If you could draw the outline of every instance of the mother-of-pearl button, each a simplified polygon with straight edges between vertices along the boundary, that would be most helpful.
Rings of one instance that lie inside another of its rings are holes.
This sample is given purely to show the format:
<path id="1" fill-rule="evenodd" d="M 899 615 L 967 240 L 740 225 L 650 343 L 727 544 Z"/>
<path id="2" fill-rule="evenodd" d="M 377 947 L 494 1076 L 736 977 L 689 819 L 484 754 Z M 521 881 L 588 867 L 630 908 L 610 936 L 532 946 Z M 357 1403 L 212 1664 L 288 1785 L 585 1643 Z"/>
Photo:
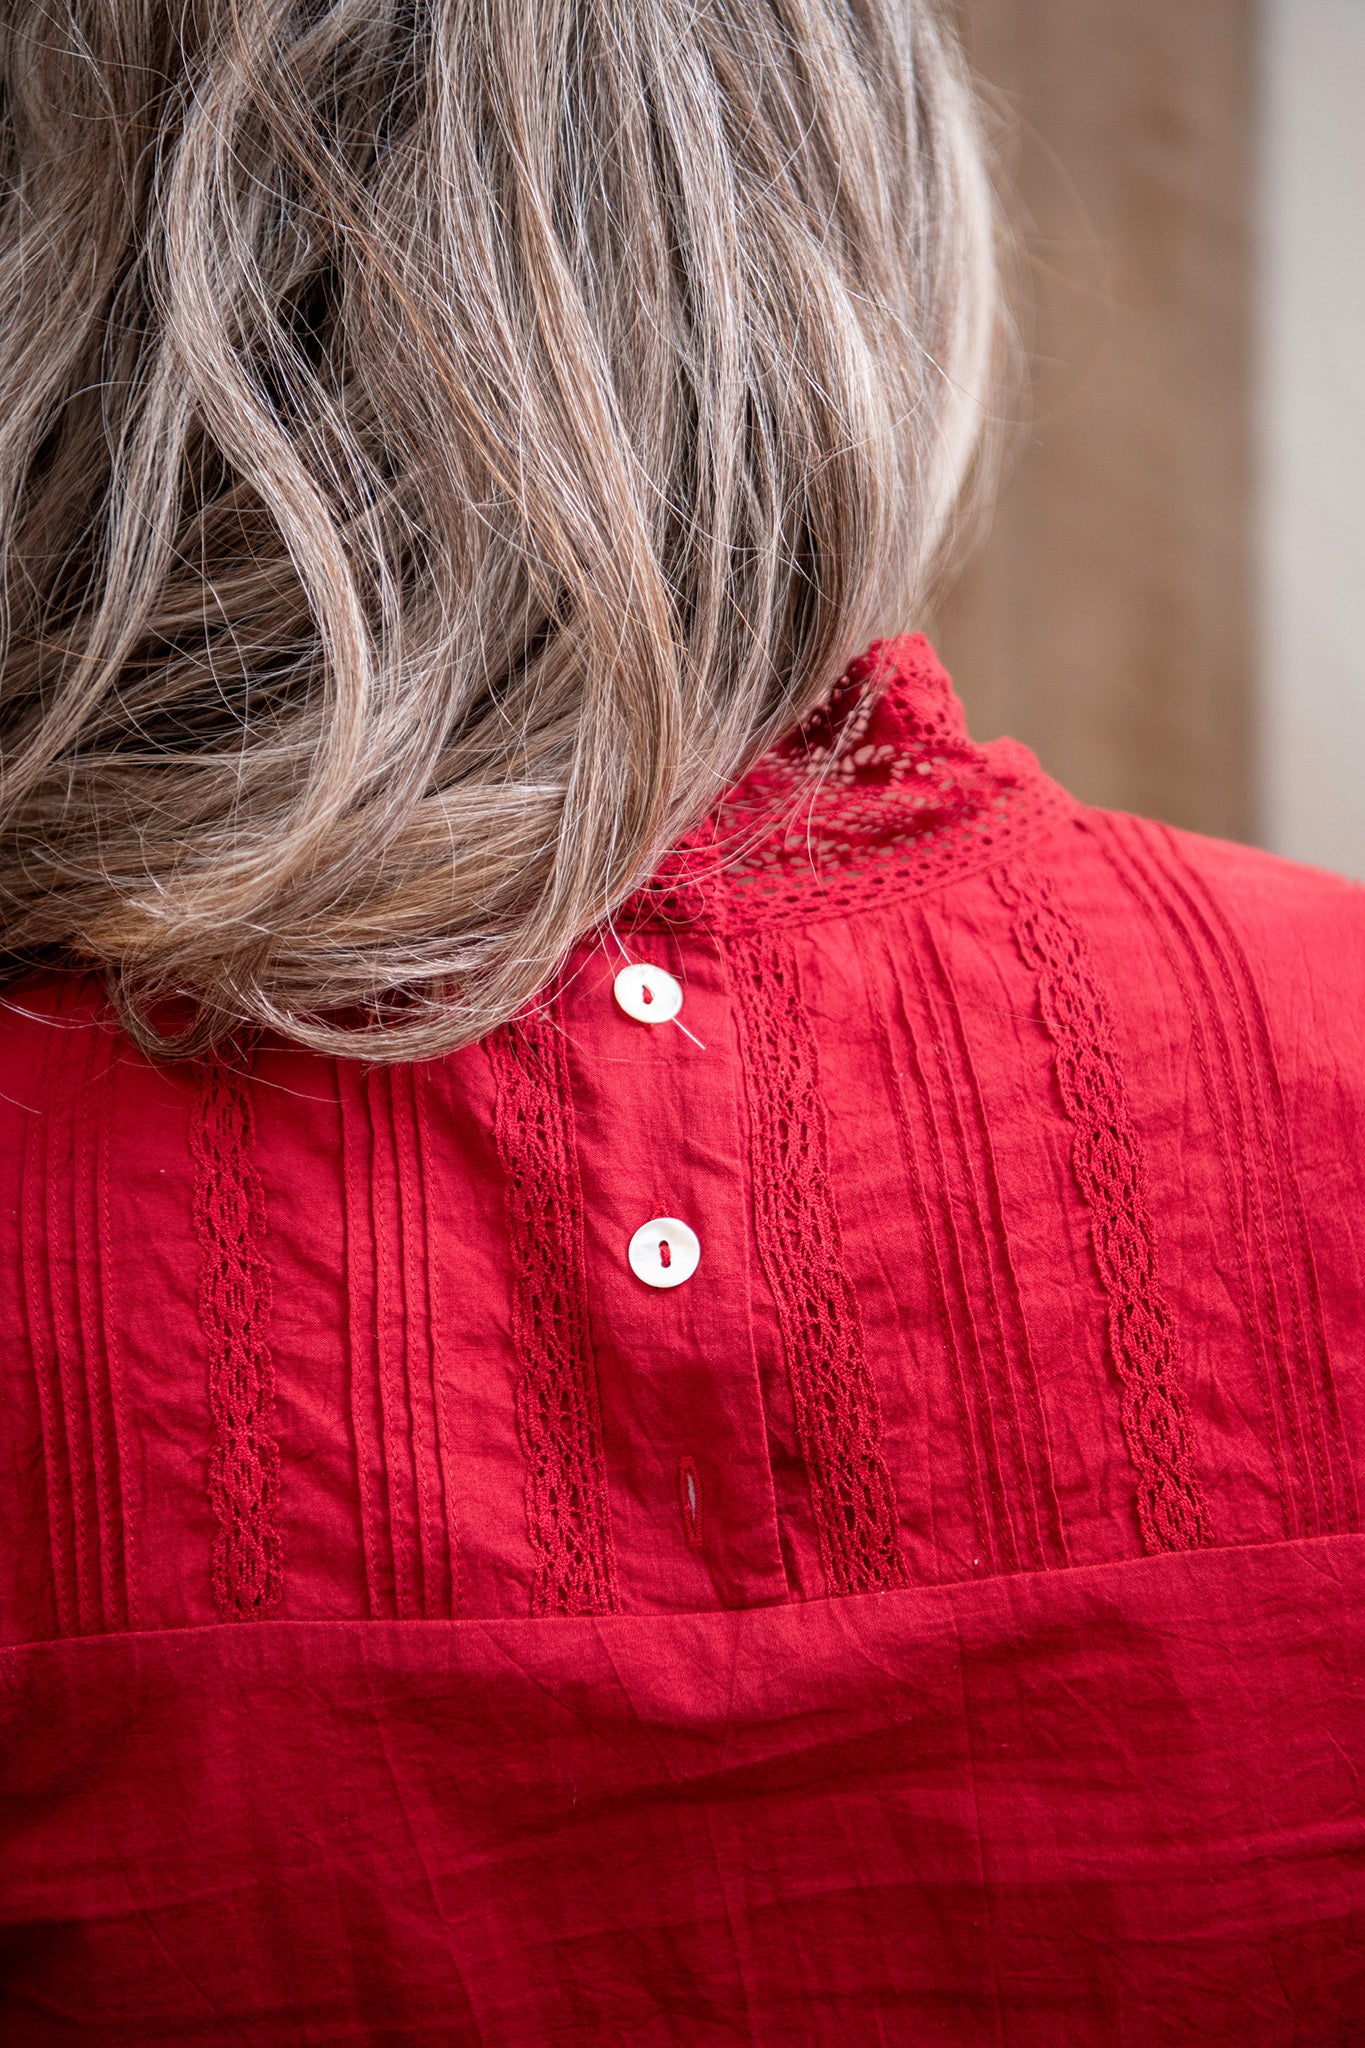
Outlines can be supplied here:
<path id="1" fill-rule="evenodd" d="M 665 1023 L 676 1017 L 682 1006 L 683 992 L 680 983 L 665 970 L 647 963 L 626 965 L 615 977 L 614 994 L 617 1004 L 630 1018 L 647 1023 Z"/>
<path id="2" fill-rule="evenodd" d="M 696 1270 L 700 1257 L 700 1242 L 689 1226 L 676 1218 L 660 1217 L 646 1222 L 633 1235 L 628 1250 L 629 1263 L 636 1276 L 648 1285 L 663 1289 L 678 1286 L 690 1278 Z"/>

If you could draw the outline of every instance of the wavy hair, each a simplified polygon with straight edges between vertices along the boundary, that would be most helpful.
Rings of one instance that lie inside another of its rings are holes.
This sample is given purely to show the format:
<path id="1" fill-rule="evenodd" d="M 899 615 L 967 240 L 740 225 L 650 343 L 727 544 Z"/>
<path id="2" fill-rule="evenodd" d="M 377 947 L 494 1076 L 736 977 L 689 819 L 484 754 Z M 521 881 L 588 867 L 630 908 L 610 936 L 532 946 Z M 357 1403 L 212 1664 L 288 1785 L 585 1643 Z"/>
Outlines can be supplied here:
<path id="1" fill-rule="evenodd" d="M 128 1030 L 152 1049 L 200 1052 L 246 1023 L 367 1059 L 425 1057 L 475 1039 L 517 1011 L 762 751 L 817 705 L 856 650 L 920 613 L 978 444 L 995 333 L 994 217 L 970 91 L 956 47 L 931 0 L 9 0 L 0 25 L 0 948 L 11 963 L 72 962 L 103 972 Z"/>

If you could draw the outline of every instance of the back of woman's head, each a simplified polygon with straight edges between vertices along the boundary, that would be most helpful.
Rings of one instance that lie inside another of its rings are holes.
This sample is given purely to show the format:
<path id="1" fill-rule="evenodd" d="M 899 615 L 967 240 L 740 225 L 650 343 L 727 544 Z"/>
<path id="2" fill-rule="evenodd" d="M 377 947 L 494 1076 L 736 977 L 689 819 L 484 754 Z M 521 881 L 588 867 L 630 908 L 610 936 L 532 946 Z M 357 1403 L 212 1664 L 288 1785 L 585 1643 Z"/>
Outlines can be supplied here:
<path id="1" fill-rule="evenodd" d="M 867 638 L 912 621 L 941 550 L 978 428 L 993 308 L 990 209 L 960 64 L 928 0 L 12 0 L 0 27 L 0 945 L 11 960 L 82 960 L 107 972 L 129 1026 L 149 1042 L 165 997 L 193 998 L 192 1049 L 247 1021 L 366 1056 L 412 1056 L 469 1041 L 518 1009 L 760 752 L 814 706 Z"/>

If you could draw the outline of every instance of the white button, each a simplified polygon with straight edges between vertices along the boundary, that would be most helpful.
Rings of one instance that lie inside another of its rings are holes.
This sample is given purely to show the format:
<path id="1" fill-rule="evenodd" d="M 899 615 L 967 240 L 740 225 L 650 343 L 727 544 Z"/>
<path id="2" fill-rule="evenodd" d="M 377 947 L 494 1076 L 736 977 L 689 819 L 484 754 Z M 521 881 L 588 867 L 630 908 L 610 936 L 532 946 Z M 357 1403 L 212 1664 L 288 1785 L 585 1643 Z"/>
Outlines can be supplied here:
<path id="1" fill-rule="evenodd" d="M 663 1289 L 675 1287 L 689 1279 L 696 1270 L 700 1257 L 700 1242 L 689 1226 L 675 1218 L 662 1217 L 650 1220 L 639 1228 L 630 1241 L 628 1256 L 632 1270 L 640 1280 L 653 1287 Z"/>
<path id="2" fill-rule="evenodd" d="M 630 1018 L 647 1023 L 665 1023 L 676 1017 L 682 1006 L 683 992 L 680 983 L 664 969 L 648 964 L 640 963 L 626 966 L 615 977 L 614 994 L 617 1004 Z"/>

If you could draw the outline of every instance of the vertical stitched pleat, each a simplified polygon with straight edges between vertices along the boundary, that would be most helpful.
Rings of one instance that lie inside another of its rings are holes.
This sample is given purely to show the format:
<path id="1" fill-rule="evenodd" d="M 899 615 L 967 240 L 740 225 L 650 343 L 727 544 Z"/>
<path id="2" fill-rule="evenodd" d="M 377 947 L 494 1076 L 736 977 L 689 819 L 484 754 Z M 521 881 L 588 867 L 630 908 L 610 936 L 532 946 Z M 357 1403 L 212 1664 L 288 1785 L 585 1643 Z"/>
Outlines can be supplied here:
<path id="1" fill-rule="evenodd" d="M 423 1614 L 428 1617 L 448 1617 L 452 1611 L 452 1576 L 445 1477 L 439 1450 L 439 1421 L 431 1321 L 426 1193 L 421 1159 L 413 1067 L 390 1069 L 390 1099 L 394 1128 L 398 1203 L 401 1219 L 406 1388 L 411 1419 L 419 1543 L 422 1564 Z"/>
<path id="2" fill-rule="evenodd" d="M 1288 1534 L 1333 1533 L 1356 1526 L 1358 1509 L 1329 1356 L 1316 1273 L 1279 1077 L 1260 996 L 1248 962 L 1225 916 L 1165 828 L 1099 818 L 1094 831 L 1120 878 L 1153 919 L 1189 1010 L 1205 1085 L 1222 1143 L 1242 1286 L 1245 1325 L 1260 1365 L 1269 1443 L 1282 1476 Z"/>
<path id="3" fill-rule="evenodd" d="M 101 1198 L 106 1194 L 108 1093 L 107 1082 L 114 1056 L 113 1032 L 90 1030 L 90 1073 L 76 1105 L 74 1171 L 76 1276 L 82 1349 L 88 1395 L 98 1528 L 103 1626 L 107 1629 L 127 1628 L 130 1621 L 125 1551 L 125 1515 L 113 1348 L 116 1340 L 105 1311 L 101 1249 Z"/>
<path id="4" fill-rule="evenodd" d="M 901 1044 L 893 1044 L 886 1008 L 874 995 L 872 1009 L 900 1146 L 900 1160 L 915 1207 L 943 1343 L 952 1371 L 949 1378 L 958 1404 L 958 1427 L 968 1499 L 972 1508 L 972 1553 L 990 1561 L 990 1569 L 1000 1569 L 992 1514 L 988 1506 L 976 1407 L 968 1381 L 968 1351 L 977 1365 L 972 1327 L 957 1288 L 950 1288 L 950 1265 L 960 1269 L 960 1247 L 943 1182 L 940 1141 L 933 1148 L 938 1165 L 933 1199 L 924 1178 L 930 1150 L 916 1138 L 907 1093 L 907 1072 L 901 1058 L 909 1054 L 909 1073 L 925 1129 L 937 1139 L 923 1062 L 908 1023 Z M 848 923 L 856 937 L 858 924 Z"/>
<path id="5" fill-rule="evenodd" d="M 124 1629 L 136 1617 L 129 1586 L 116 1355 L 105 1295 L 102 1239 L 107 1237 L 107 1083 L 115 1045 L 111 1035 L 61 1006 L 42 1041 L 39 1115 L 29 1125 L 22 1199 L 25 1299 L 39 1400 L 58 1626 L 66 1635 Z"/>
<path id="6" fill-rule="evenodd" d="M 1311 1490 L 1303 1432 L 1294 1397 L 1292 1364 L 1286 1348 L 1265 1223 L 1262 1175 L 1250 1170 L 1247 1139 L 1248 1113 L 1222 1014 L 1222 1003 L 1195 934 L 1180 913 L 1145 847 L 1118 833 L 1117 822 L 1097 814 L 1093 829 L 1116 874 L 1150 921 L 1183 997 L 1196 1061 L 1221 1155 L 1228 1194 L 1231 1244 L 1235 1247 L 1243 1327 L 1256 1364 L 1267 1445 L 1280 1481 L 1280 1509 L 1287 1538 L 1311 1532 L 1308 1508 Z"/>
<path id="7" fill-rule="evenodd" d="M 835 1595 L 881 1590 L 905 1583 L 896 1500 L 882 1451 L 880 1406 L 865 1354 L 861 1315 L 844 1263 L 841 1234 L 830 1181 L 829 1154 L 815 1043 L 802 1003 L 793 948 L 783 937 L 763 935 L 735 939 L 731 953 L 752 1138 L 755 1230 L 760 1259 L 776 1307 L 828 1588 Z"/>
<path id="8" fill-rule="evenodd" d="M 81 1616 L 74 1499 L 62 1379 L 53 1314 L 52 1268 L 54 1253 L 51 1231 L 53 1206 L 49 1197 L 52 1125 L 68 1099 L 60 1058 L 66 1041 L 60 1016 L 42 1036 L 39 1095 L 42 1109 L 28 1126 L 23 1187 L 23 1267 L 27 1320 L 41 1416 L 50 1545 L 58 1626 L 64 1636 L 80 1632 Z"/>
<path id="9" fill-rule="evenodd" d="M 531 1606 L 534 1614 L 582 1614 L 614 1611 L 619 1605 L 594 1361 L 591 1348 L 582 1237 L 582 1209 L 566 1054 L 554 1020 L 535 1015 L 496 1030 L 484 1042 L 498 1084 L 495 1138 L 506 1181 L 505 1204 L 511 1249 L 512 1325 L 519 1366 L 516 1400 L 518 1428 L 527 1465 L 526 1494 L 528 1535 L 537 1561 Z"/>
<path id="10" fill-rule="evenodd" d="M 441 1363 L 444 1347 L 455 1339 L 455 1333 L 440 1328 L 432 1282 L 435 1249 L 430 1225 L 429 1172 L 433 1143 L 423 1071 L 419 1068 L 411 1070 L 415 1144 L 415 1175 L 423 1191 L 423 1237 L 424 1299 L 429 1331 L 428 1354 L 441 1498 L 443 1502 L 443 1537 L 446 1554 L 446 1614 L 458 1615 L 462 1602 L 458 1504 L 454 1434 L 446 1406 L 448 1381 L 443 1378 Z"/>
<path id="11" fill-rule="evenodd" d="M 982 1281 L 980 1298 L 989 1311 L 989 1328 L 995 1359 L 997 1405 L 1004 1411 L 1014 1466 L 1014 1490 L 1023 1510 L 1027 1548 L 1036 1567 L 1069 1562 L 1053 1478 L 1038 1375 L 1005 1221 L 998 1170 L 979 1077 L 956 988 L 934 935 L 931 919 L 921 911 L 920 927 L 949 1026 L 941 1043 L 946 1057 L 949 1043 L 964 1088 L 952 1087 L 953 1113 L 965 1169 Z"/>
<path id="12" fill-rule="evenodd" d="M 445 1617 L 452 1613 L 456 1577 L 448 1477 L 443 1457 L 430 1298 L 426 1189 L 417 1124 L 416 1079 L 412 1068 L 363 1070 L 345 1061 L 338 1063 L 346 1194 L 351 1413 L 355 1436 L 368 1601 L 370 1616 Z"/>
<path id="13" fill-rule="evenodd" d="M 938 1131 L 921 1049 L 909 1021 L 902 987 L 893 961 L 888 978 L 900 991 L 902 1033 L 894 1045 L 886 1007 L 874 996 L 871 1004 L 895 1116 L 903 1169 L 915 1206 L 957 1402 L 966 1491 L 971 1507 L 974 1555 L 988 1559 L 993 1570 L 999 1567 L 992 1511 L 987 1502 L 987 1486 L 998 1499 L 998 1472 L 987 1478 L 977 1407 L 968 1379 L 968 1353 L 980 1388 L 980 1365 L 972 1323 L 961 1281 L 961 1246 L 948 1196 L 941 1135 Z M 919 1120 L 931 1141 L 923 1147 L 914 1134 L 906 1079 L 914 1090 Z M 855 940 L 863 936 L 856 921 L 849 921 Z M 926 1170 L 933 1172 L 933 1193 L 926 1182 Z M 871 976 L 871 985 L 875 992 L 879 978 Z"/>
<path id="14" fill-rule="evenodd" d="M 393 1098 L 393 1076 L 388 1069 L 374 1069 L 365 1078 L 372 1137 L 370 1193 L 375 1254 L 375 1326 L 389 1526 L 391 1532 L 396 1611 L 400 1618 L 420 1618 L 425 1610 L 425 1582 L 421 1524 L 420 1485 L 407 1366 L 408 1345 L 404 1215 L 400 1194 Z"/>
<path id="15" fill-rule="evenodd" d="M 113 1307 L 113 1265 L 110 1184 L 111 1179 L 110 1134 L 113 1074 L 115 1070 L 115 1040 L 109 1039 L 101 1071 L 94 1167 L 94 1262 L 99 1280 L 90 1322 L 98 1321 L 103 1336 L 113 1460 L 118 1477 L 119 1532 L 122 1567 L 122 1604 L 127 1626 L 135 1630 L 140 1626 L 136 1545 L 127 1488 L 129 1429 L 126 1411 L 123 1364 L 118 1324 Z"/>
<path id="16" fill-rule="evenodd" d="M 373 1202 L 374 1140 L 366 1073 L 355 1062 L 339 1060 L 336 1067 L 341 1112 L 345 1193 L 350 1402 L 355 1448 L 369 1618 L 389 1618 L 398 1613 L 394 1556 L 387 1490 L 376 1317 L 377 1265 Z"/>
<path id="17" fill-rule="evenodd" d="M 931 1239 L 942 1233 L 945 1249 L 938 1262 L 940 1284 L 952 1283 L 942 1307 L 955 1344 L 964 1411 L 970 1401 L 972 1438 L 985 1469 L 993 1524 L 986 1546 L 996 1569 L 1043 1568 L 1070 1562 L 1053 1477 L 1036 1364 L 1007 1232 L 994 1149 L 959 999 L 928 916 L 922 910 L 901 919 L 908 954 L 918 963 L 914 980 L 918 1001 L 912 1005 L 898 959 L 891 962 L 918 1096 L 916 1121 L 930 1139 L 929 1157 L 937 1166 L 940 1187 L 929 1205 Z M 903 1145 L 914 1147 L 909 1111 L 898 1076 L 896 1086 Z"/>
<path id="18" fill-rule="evenodd" d="M 1272 1169 L 1269 1178 L 1276 1238 L 1291 1306 L 1291 1325 L 1301 1385 L 1310 1416 L 1316 1467 L 1322 1484 L 1317 1526 L 1323 1534 L 1356 1527 L 1359 1518 L 1353 1466 L 1346 1450 L 1343 1425 L 1329 1356 L 1319 1287 L 1300 1185 L 1295 1171 L 1288 1119 L 1263 1004 L 1247 958 L 1224 912 L 1187 863 L 1178 855 L 1171 833 L 1159 835 L 1184 881 L 1187 902 L 1203 914 L 1229 994 L 1234 994 L 1259 1150 Z"/>
<path id="19" fill-rule="evenodd" d="M 224 1060 L 205 1062 L 191 1114 L 190 1147 L 196 1170 L 194 1218 L 201 1259 L 199 1305 L 208 1358 L 208 1387 L 212 1432 L 209 1465 L 210 1500 L 219 1527 L 212 1558 L 212 1582 L 218 1612 L 225 1622 L 265 1618 L 278 1606 L 282 1588 L 281 1543 L 276 1523 L 279 1489 L 279 1450 L 275 1435 L 274 1368 L 269 1344 L 270 1280 L 265 1254 L 266 1223 L 263 1190 L 252 1159 L 253 1119 L 247 1077 Z"/>
<path id="20" fill-rule="evenodd" d="M 50 1290 L 51 1324 L 57 1357 L 75 1549 L 77 1628 L 82 1633 L 97 1632 L 103 1624 L 100 1518 L 91 1397 L 84 1350 L 77 1273 L 78 1136 L 87 1085 L 94 1034 L 89 1028 L 69 1028 L 63 1033 L 62 1078 L 47 1099 L 45 1122 L 47 1137 L 46 1210 L 47 1273 Z"/>
<path id="21" fill-rule="evenodd" d="M 1073 1130 L 1073 1166 L 1079 1189 L 1091 1212 L 1092 1242 L 1108 1301 L 1111 1350 L 1121 1385 L 1121 1421 L 1137 1478 L 1137 1513 L 1144 1544 L 1150 1553 L 1193 1548 L 1210 1540 L 1208 1513 L 1193 1468 L 1176 1330 L 1161 1289 L 1145 1164 L 1117 1059 L 1108 1000 L 1098 984 L 1083 936 L 1065 910 L 1050 877 L 1022 867 L 994 871 L 997 890 L 1013 915 L 1015 939 L 1022 959 L 1037 975 L 1042 1020 L 1054 1047 L 1055 1076 Z"/>

